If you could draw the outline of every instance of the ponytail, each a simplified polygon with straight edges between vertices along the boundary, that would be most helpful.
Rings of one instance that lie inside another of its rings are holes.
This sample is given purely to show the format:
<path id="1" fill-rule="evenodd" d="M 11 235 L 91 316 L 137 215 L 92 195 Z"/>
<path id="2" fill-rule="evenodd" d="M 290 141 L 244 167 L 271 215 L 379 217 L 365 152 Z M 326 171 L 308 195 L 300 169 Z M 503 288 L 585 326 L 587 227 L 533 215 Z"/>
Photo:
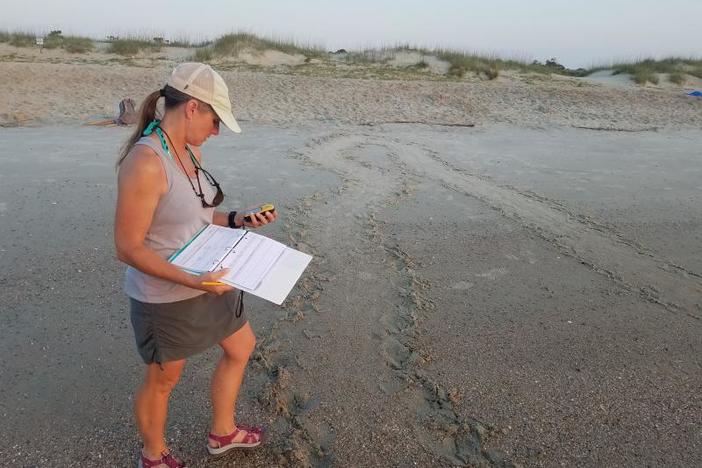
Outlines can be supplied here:
<path id="1" fill-rule="evenodd" d="M 153 92 L 146 97 L 140 106 L 137 126 L 134 132 L 121 148 L 116 165 L 117 169 L 127 156 L 137 141 L 141 138 L 144 131 L 151 122 L 156 119 L 156 113 L 157 103 L 160 97 L 165 97 L 164 109 L 167 110 L 178 106 L 194 98 L 166 84 L 166 86 L 160 90 Z"/>

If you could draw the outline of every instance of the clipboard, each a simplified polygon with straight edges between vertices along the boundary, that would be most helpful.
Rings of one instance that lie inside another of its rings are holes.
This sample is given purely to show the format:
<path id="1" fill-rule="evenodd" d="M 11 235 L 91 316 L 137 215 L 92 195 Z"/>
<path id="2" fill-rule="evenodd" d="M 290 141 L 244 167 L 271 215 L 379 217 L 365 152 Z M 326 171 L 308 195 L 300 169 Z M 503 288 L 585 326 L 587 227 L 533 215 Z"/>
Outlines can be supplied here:
<path id="1" fill-rule="evenodd" d="M 184 270 L 194 274 L 200 274 L 225 268 L 232 269 L 228 274 L 218 280 L 279 305 L 281 305 L 312 259 L 311 255 L 301 252 L 274 240 L 250 231 L 209 224 L 196 233 L 184 246 L 169 257 L 168 261 Z"/>

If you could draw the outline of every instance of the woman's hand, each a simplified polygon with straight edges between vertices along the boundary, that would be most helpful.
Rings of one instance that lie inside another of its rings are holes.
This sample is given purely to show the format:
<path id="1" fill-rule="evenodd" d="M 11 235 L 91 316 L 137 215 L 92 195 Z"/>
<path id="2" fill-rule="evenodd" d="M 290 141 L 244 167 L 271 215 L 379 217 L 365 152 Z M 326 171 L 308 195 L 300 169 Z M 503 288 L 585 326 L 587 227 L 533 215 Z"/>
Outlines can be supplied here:
<path id="1" fill-rule="evenodd" d="M 193 288 L 202 290 L 219 295 L 226 293 L 235 289 L 233 286 L 223 283 L 219 283 L 219 279 L 227 274 L 231 270 L 227 269 L 223 269 L 215 272 L 208 272 L 195 277 L 196 282 Z"/>
<path id="2" fill-rule="evenodd" d="M 273 222 L 277 219 L 277 212 L 276 210 L 263 213 L 248 214 L 247 211 L 261 205 L 257 205 L 237 213 L 235 217 L 235 225 L 241 225 L 242 227 L 257 228 L 267 224 Z M 243 219 L 247 216 L 252 217 L 250 222 Z"/>

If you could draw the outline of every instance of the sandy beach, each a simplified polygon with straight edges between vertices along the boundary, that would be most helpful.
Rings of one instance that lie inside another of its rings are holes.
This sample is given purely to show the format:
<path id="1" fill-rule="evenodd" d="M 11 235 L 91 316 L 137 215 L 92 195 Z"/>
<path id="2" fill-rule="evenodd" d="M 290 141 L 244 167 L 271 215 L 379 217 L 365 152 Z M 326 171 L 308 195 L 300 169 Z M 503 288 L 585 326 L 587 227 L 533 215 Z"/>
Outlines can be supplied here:
<path id="1" fill-rule="evenodd" d="M 258 341 L 240 396 L 238 421 L 267 426 L 267 441 L 262 448 L 210 460 L 204 449 L 209 414 L 207 385 L 218 352 L 214 350 L 192 359 L 173 395 L 167 432 L 171 446 L 193 466 L 389 466 L 696 466 L 702 462 L 702 160 L 702 101 L 673 88 L 605 85 L 572 78 L 504 76 L 492 81 L 371 80 L 315 77 L 237 70 L 224 72 L 243 131 L 238 137 L 225 132 L 204 145 L 206 166 L 222 182 L 227 210 L 269 200 L 279 207 L 280 221 L 261 232 L 316 257 L 282 308 L 252 297 L 245 304 Z M 0 63 L 0 137 L 3 142 L 0 172 L 0 297 L 2 325 L 0 329 L 0 466 L 132 466 L 140 444 L 131 412 L 133 390 L 141 379 L 142 365 L 136 352 L 112 236 L 116 152 L 131 129 L 83 125 L 113 115 L 119 98 L 141 96 L 160 87 L 170 68 L 42 61 Z"/>

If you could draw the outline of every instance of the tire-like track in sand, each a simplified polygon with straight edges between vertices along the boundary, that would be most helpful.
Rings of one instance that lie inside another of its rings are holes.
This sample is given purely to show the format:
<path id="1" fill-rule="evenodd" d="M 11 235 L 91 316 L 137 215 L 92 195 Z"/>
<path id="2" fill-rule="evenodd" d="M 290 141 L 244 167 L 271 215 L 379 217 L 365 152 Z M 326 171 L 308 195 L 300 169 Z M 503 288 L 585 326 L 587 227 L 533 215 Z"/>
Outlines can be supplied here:
<path id="1" fill-rule="evenodd" d="M 431 149 L 411 141 L 383 138 L 379 132 L 366 130 L 356 135 L 340 134 L 314 140 L 294 156 L 302 163 L 335 173 L 342 184 L 332 191 L 310 195 L 288 211 L 289 242 L 316 257 L 295 293 L 286 304 L 287 314 L 259 344 L 256 359 L 266 370 L 270 384 L 261 401 L 274 408 L 289 436 L 279 450 L 282 458 L 294 464 L 310 466 L 347 465 L 399 466 L 410 462 L 473 465 L 512 466 L 501 451 L 489 449 L 490 424 L 458 417 L 451 396 L 438 379 L 423 370 L 423 351 L 419 346 L 417 323 L 433 311 L 431 286 L 401 245 L 392 238 L 379 216 L 382 209 L 397 205 L 411 197 L 419 180 L 428 178 L 449 189 L 480 200 L 594 270 L 675 314 L 683 313 L 699 320 L 702 285 L 699 275 L 671 263 L 618 234 L 615 230 L 582 216 L 563 205 L 540 196 L 499 185 L 486 178 L 453 167 Z M 337 310 L 353 310 L 352 316 L 337 316 Z M 364 289 L 364 281 L 373 283 L 373 288 Z"/>

